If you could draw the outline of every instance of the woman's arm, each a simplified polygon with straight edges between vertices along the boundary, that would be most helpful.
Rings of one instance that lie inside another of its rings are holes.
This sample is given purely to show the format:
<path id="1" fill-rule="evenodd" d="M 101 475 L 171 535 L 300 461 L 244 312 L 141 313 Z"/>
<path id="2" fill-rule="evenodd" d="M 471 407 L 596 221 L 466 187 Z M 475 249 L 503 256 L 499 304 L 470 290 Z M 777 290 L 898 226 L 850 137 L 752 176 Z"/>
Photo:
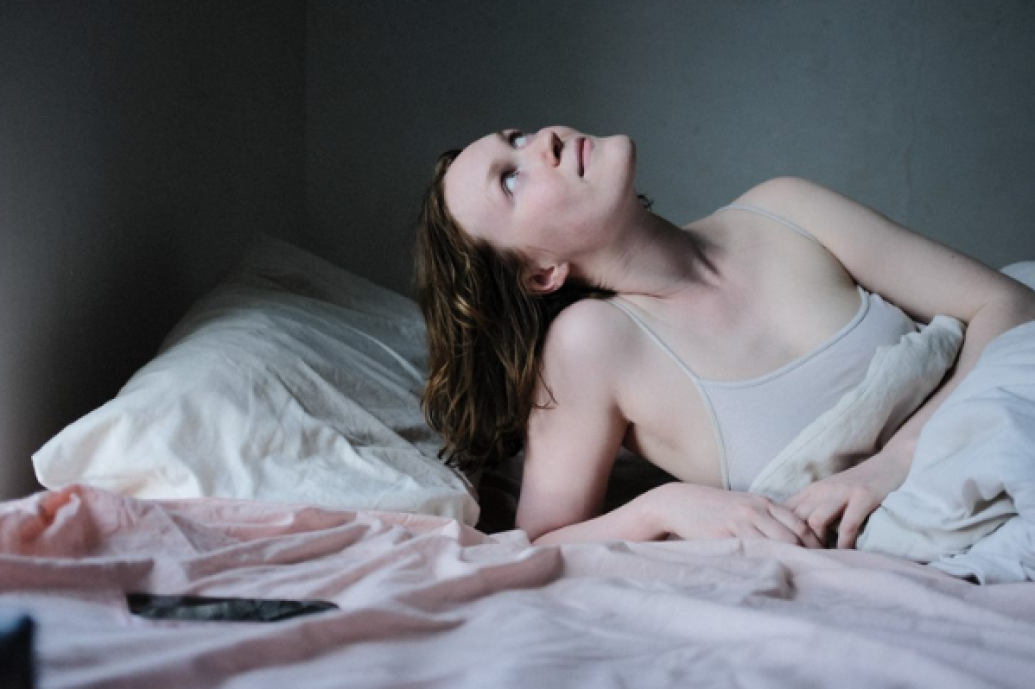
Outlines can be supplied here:
<path id="1" fill-rule="evenodd" d="M 840 261 L 856 282 L 899 306 L 917 321 L 928 322 L 938 313 L 953 316 L 968 325 L 963 347 L 956 365 L 940 386 L 872 459 L 809 487 L 788 500 L 786 504 L 807 521 L 822 539 L 831 524 L 840 518 L 838 547 L 851 547 L 863 522 L 888 494 L 902 483 L 910 467 L 921 427 L 973 368 L 988 342 L 1017 325 L 1035 319 L 1035 292 L 973 259 L 907 229 L 867 207 L 821 186 L 800 179 L 782 178 L 759 185 L 741 198 L 796 222 L 810 232 Z"/>
<path id="2" fill-rule="evenodd" d="M 761 495 L 743 492 L 734 492 L 693 484 L 673 482 L 655 488 L 642 494 L 628 503 L 602 516 L 548 532 L 535 539 L 535 545 L 552 545 L 575 542 L 593 542 L 619 539 L 640 541 L 659 540 L 671 535 L 688 540 L 734 538 L 775 540 L 812 548 L 823 547 L 805 521 L 786 508 Z"/>
<path id="3" fill-rule="evenodd" d="M 627 425 L 619 408 L 617 388 L 621 368 L 614 365 L 624 349 L 620 338 L 606 338 L 601 335 L 612 323 L 612 307 L 594 300 L 585 300 L 568 307 L 552 323 L 546 339 L 536 406 L 530 415 L 526 437 L 522 485 L 517 514 L 517 525 L 534 540 L 545 533 L 592 519 L 600 514 L 610 472 Z M 635 514 L 622 519 L 609 519 L 595 528 L 593 540 L 644 537 L 638 530 Z"/>
<path id="4" fill-rule="evenodd" d="M 544 348 L 544 377 L 550 387 L 540 389 L 539 405 L 529 419 L 522 487 L 516 523 L 537 545 L 614 540 L 648 541 L 675 535 L 684 538 L 766 538 L 815 547 L 820 545 L 804 521 L 785 508 L 761 496 L 674 482 L 654 489 L 606 514 L 600 515 L 611 467 L 628 425 L 620 409 L 621 387 L 629 383 L 622 373 L 635 353 L 625 318 L 611 306 L 592 300 L 570 306 L 554 321 Z"/>

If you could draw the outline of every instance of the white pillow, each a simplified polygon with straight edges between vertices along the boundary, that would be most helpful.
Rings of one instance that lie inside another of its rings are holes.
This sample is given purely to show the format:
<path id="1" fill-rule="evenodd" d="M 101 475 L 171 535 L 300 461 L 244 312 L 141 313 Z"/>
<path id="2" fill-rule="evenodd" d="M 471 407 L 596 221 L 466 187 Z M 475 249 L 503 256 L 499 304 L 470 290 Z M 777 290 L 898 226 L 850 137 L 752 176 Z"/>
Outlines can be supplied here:
<path id="1" fill-rule="evenodd" d="M 441 440 L 424 422 L 418 403 L 426 366 L 424 325 L 415 303 L 280 241 L 264 237 L 235 274 L 192 308 L 166 339 L 158 356 L 136 373 L 114 399 L 63 430 L 32 457 L 38 478 L 49 489 L 81 482 L 141 498 L 225 497 L 312 504 L 331 508 L 391 510 L 448 516 L 474 526 L 479 510 L 463 478 L 434 458 Z"/>

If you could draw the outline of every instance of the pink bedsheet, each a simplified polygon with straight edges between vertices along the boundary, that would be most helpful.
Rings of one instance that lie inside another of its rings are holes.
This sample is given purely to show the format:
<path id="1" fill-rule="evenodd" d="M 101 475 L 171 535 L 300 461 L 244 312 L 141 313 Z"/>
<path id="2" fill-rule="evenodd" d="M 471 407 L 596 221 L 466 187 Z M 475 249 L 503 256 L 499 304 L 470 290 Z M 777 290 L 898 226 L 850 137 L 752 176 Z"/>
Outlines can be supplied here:
<path id="1" fill-rule="evenodd" d="M 80 486 L 0 504 L 0 607 L 27 609 L 39 623 L 38 648 L 41 687 L 234 687 L 287 689 L 317 687 L 811 687 L 1032 687 L 1035 676 L 1035 583 L 975 586 L 913 563 L 862 552 L 810 551 L 773 542 L 720 541 L 530 547 L 521 531 L 489 536 L 446 519 L 389 513 L 357 513 L 224 500 L 146 502 Z M 128 613 L 125 591 L 330 600 L 342 610 L 275 623 L 151 622 Z"/>

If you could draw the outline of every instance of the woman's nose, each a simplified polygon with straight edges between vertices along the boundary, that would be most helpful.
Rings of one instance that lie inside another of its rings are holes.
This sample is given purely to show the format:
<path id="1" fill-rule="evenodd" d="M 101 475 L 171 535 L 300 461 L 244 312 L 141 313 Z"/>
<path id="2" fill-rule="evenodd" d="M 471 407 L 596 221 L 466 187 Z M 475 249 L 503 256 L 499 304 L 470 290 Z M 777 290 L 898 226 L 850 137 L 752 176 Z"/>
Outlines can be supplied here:
<path id="1" fill-rule="evenodd" d="M 536 134 L 533 148 L 537 156 L 540 157 L 550 164 L 556 166 L 559 160 L 558 150 L 562 142 L 554 131 L 549 129 L 544 129 Z"/>

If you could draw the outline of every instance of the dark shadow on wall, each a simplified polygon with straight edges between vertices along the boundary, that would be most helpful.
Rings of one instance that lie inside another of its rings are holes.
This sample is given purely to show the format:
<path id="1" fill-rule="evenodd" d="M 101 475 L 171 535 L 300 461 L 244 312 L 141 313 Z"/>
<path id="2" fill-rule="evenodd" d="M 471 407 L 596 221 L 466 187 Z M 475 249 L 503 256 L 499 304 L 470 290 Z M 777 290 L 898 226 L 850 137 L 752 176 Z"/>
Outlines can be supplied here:
<path id="1" fill-rule="evenodd" d="M 15 447 L 13 457 L 28 460 L 36 450 L 65 426 L 110 400 L 132 375 L 153 356 L 165 334 L 182 314 L 190 298 L 176 254 L 166 247 L 154 246 L 133 255 L 123 254 L 99 271 L 88 295 L 71 295 L 61 320 L 47 333 L 42 348 L 25 354 L 29 364 L 13 382 L 15 398 L 29 401 L 25 416 L 35 422 L 21 434 L 23 448 Z M 14 472 L 6 491 L 12 495 L 23 495 L 41 488 L 30 473 Z"/>
<path id="2" fill-rule="evenodd" d="M 460 0 L 443 3 L 403 0 L 383 3 L 311 0 L 307 3 L 306 248 L 396 291 L 411 292 L 413 229 L 420 205 L 420 194 L 429 181 L 438 154 L 501 128 L 565 123 L 592 131 L 599 120 L 587 96 L 602 85 L 585 78 L 606 36 L 589 34 L 581 28 L 598 5 L 593 2 L 531 2 L 515 4 Z"/>
<path id="3" fill-rule="evenodd" d="M 65 1 L 0 3 L 0 328 L 0 499 L 35 491 L 29 456 L 60 429 L 110 399 L 135 371 L 153 355 L 164 336 L 194 300 L 220 279 L 259 231 L 289 239 L 303 221 L 305 89 L 305 4 L 269 0 L 151 0 L 109 0 L 91 3 Z"/>

